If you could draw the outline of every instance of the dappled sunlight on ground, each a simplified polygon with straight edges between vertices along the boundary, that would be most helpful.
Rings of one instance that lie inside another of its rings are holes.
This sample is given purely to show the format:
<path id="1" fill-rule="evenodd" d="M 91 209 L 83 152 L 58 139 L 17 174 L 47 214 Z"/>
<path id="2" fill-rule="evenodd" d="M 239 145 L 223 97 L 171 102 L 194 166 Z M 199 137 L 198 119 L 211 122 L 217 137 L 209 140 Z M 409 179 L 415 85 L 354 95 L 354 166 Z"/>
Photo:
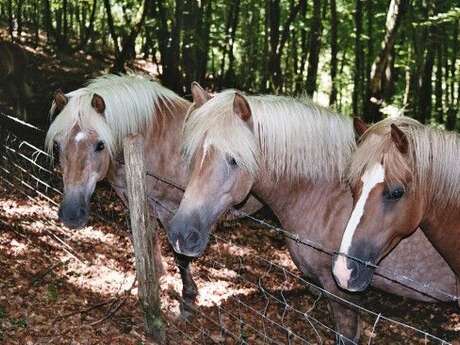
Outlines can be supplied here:
<path id="1" fill-rule="evenodd" d="M 0 309 L 0 339 L 7 340 L 6 344 L 62 344 L 64 339 L 71 339 L 76 343 L 86 344 L 90 338 L 96 344 L 150 344 L 143 334 L 142 314 L 137 301 L 137 285 L 133 284 L 135 276 L 133 251 L 128 236 L 118 228 L 92 219 L 91 225 L 79 230 L 66 229 L 57 222 L 56 207 L 40 199 L 27 200 L 3 188 L 0 183 Z M 231 344 L 237 341 L 229 334 L 244 335 L 250 344 L 257 344 L 265 335 L 282 343 L 287 341 L 286 329 L 315 343 L 320 342 L 315 330 L 319 329 L 324 344 L 333 344 L 333 339 L 316 324 L 310 324 L 306 318 L 307 314 L 331 326 L 331 322 L 325 298 L 312 295 L 295 276 L 298 272 L 291 260 L 282 239 L 278 235 L 245 223 L 236 223 L 231 227 L 220 227 L 215 233 L 205 254 L 192 264 L 192 273 L 199 290 L 196 315 L 188 322 L 180 318 L 179 299 L 182 289 L 181 280 L 165 236 L 160 234 L 166 274 L 161 279 L 161 293 L 162 309 L 167 322 L 168 344 Z M 367 304 L 390 315 L 401 315 L 401 310 L 417 310 L 417 318 L 407 312 L 402 320 L 434 332 L 441 329 L 448 335 L 458 330 L 458 314 L 445 311 L 451 307 L 439 307 L 415 303 L 382 294 L 372 294 Z M 387 339 L 400 344 L 403 332 L 391 324 L 374 339 L 376 344 L 388 344 Z M 365 319 L 364 335 L 372 336 L 373 319 Z M 108 204 L 114 209 L 121 209 L 117 201 Z M 229 333 L 222 333 L 220 327 L 224 327 Z M 405 334 L 417 343 L 412 334 Z M 272 265 L 265 262 L 267 254 Z"/>

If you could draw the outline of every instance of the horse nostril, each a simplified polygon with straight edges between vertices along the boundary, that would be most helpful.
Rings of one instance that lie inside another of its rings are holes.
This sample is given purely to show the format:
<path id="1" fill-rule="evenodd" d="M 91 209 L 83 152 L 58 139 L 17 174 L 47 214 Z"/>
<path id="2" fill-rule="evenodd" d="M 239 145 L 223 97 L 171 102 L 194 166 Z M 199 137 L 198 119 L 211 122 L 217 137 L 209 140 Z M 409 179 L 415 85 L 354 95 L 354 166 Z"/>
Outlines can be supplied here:
<path id="1" fill-rule="evenodd" d="M 79 211 L 79 217 L 86 217 L 86 212 L 85 208 L 80 208 Z"/>
<path id="2" fill-rule="evenodd" d="M 63 211 L 62 208 L 59 208 L 58 213 L 58 218 L 61 219 L 62 219 L 63 215 Z"/>
<path id="3" fill-rule="evenodd" d="M 199 232 L 195 230 L 191 230 L 187 235 L 185 239 L 186 241 L 191 243 L 194 244 L 200 241 L 200 236 Z"/>

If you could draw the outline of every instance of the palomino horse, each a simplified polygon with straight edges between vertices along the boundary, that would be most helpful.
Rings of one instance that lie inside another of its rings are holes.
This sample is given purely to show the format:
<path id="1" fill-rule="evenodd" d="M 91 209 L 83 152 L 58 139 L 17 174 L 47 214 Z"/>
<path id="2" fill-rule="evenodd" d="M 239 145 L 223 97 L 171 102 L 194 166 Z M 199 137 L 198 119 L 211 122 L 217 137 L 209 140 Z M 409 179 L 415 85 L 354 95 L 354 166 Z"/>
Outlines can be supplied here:
<path id="1" fill-rule="evenodd" d="M 182 185 L 186 183 L 188 169 L 182 161 L 180 151 L 180 141 L 184 118 L 191 103 L 156 82 L 144 77 L 133 75 L 120 76 L 110 75 L 96 78 L 85 87 L 67 94 L 57 91 L 49 114 L 57 116 L 49 128 L 46 139 L 47 150 L 58 150 L 63 173 L 64 197 L 59 210 L 59 218 L 67 227 L 80 228 L 88 222 L 90 198 L 98 181 L 107 178 L 119 197 L 127 204 L 125 170 L 121 162 L 123 158 L 122 143 L 123 138 L 132 133 L 143 133 L 145 140 L 145 151 L 146 167 L 148 171 Z M 147 188 L 151 207 L 155 215 L 164 226 L 173 215 L 168 210 L 177 208 L 182 197 L 182 191 L 153 178 L 148 180 Z M 189 268 L 189 259 L 179 255 L 176 259 L 178 263 L 183 284 L 183 298 L 188 303 L 193 303 L 197 294 L 197 288 L 191 276 Z M 160 256 L 160 247 L 155 252 Z"/>
<path id="2" fill-rule="evenodd" d="M 460 137 L 456 134 L 427 127 L 412 119 L 405 117 L 393 119 L 386 119 L 376 124 L 368 129 L 357 121 L 357 126 L 363 134 L 358 148 L 352 158 L 349 177 L 355 201 L 353 211 L 347 225 L 340 248 L 342 255 L 335 259 L 334 273 L 339 285 L 351 291 L 361 291 L 369 286 L 373 273 L 373 269 L 348 258 L 347 255 L 376 264 L 404 238 L 410 235 L 419 227 L 460 278 L 460 267 Z M 424 254 L 417 251 L 409 253 L 415 257 Z M 423 279 L 428 282 L 434 282 L 433 277 L 427 276 Z"/>
<path id="3" fill-rule="evenodd" d="M 322 244 L 332 252 L 337 247 L 352 209 L 352 197 L 349 187 L 344 181 L 345 170 L 355 146 L 355 136 L 351 120 L 310 103 L 284 97 L 268 96 L 244 96 L 233 90 L 224 91 L 212 98 L 196 84 L 191 87 L 195 104 L 185 122 L 183 152 L 191 168 L 191 176 L 177 213 L 169 224 L 168 235 L 171 244 L 176 252 L 193 257 L 201 255 L 208 243 L 212 226 L 225 211 L 244 200 L 251 193 L 271 207 L 285 229 L 292 232 L 294 237 Z M 382 261 L 382 267 L 417 280 L 434 280 L 434 287 L 442 287 L 453 294 L 455 290 L 455 277 L 446 264 L 422 234 L 419 232 Z M 348 297 L 336 284 L 331 273 L 332 263 L 330 255 L 288 239 L 288 247 L 293 261 L 304 274 L 319 283 L 330 292 L 341 297 Z M 338 337 L 338 343 L 355 343 L 359 337 L 359 326 L 358 313 L 347 306 L 332 300 L 331 305 L 337 329 L 343 336 Z M 389 292 L 422 300 L 434 300 L 405 286 L 377 276 L 373 284 Z M 416 259 L 411 255 L 415 250 L 422 255 Z M 446 298 L 443 294 L 434 295 L 438 298 Z"/>
<path id="4" fill-rule="evenodd" d="M 26 69 L 28 62 L 27 56 L 22 48 L 16 44 L 9 42 L 0 42 L 0 87 L 2 87 L 11 101 L 15 105 L 15 110 L 23 120 L 27 121 L 27 105 L 31 96 L 30 89 L 26 82 Z"/>

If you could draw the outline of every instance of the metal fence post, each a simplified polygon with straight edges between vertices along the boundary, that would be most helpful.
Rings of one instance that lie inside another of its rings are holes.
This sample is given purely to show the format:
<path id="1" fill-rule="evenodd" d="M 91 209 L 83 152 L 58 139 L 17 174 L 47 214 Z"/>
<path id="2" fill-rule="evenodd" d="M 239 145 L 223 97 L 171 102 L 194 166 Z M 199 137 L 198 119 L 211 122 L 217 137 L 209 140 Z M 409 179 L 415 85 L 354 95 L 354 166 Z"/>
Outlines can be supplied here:
<path id="1" fill-rule="evenodd" d="M 144 157 L 144 141 L 142 135 L 129 135 L 123 142 L 130 218 L 133 237 L 133 242 L 136 266 L 136 274 L 139 286 L 138 291 L 140 304 L 143 310 L 146 334 L 150 336 L 159 343 L 163 343 L 165 339 L 164 323 L 161 314 L 160 292 L 158 268 L 155 264 L 154 246 L 155 232 L 158 228 L 156 220 L 150 216 L 146 193 L 146 188 L 145 181 L 146 171 Z"/>

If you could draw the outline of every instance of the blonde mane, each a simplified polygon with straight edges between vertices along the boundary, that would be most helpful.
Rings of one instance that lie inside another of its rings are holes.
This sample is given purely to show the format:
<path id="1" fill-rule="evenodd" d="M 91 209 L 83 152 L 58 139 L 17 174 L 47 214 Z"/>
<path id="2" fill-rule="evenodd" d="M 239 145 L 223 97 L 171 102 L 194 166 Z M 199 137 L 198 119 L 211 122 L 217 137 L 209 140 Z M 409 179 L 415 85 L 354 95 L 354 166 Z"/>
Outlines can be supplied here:
<path id="1" fill-rule="evenodd" d="M 376 163 L 384 162 L 387 183 L 401 182 L 403 175 L 411 172 L 415 183 L 414 188 L 426 192 L 430 199 L 443 207 L 454 204 L 460 205 L 460 138 L 458 134 L 428 127 L 411 118 L 405 117 L 385 119 L 369 128 L 360 140 L 361 144 L 353 154 L 349 172 L 349 179 L 351 183 L 356 183 L 365 171 Z M 408 154 L 403 156 L 392 142 L 390 128 L 391 123 L 397 125 L 407 137 L 409 146 Z"/>
<path id="2" fill-rule="evenodd" d="M 66 94 L 68 103 L 55 119 L 48 130 L 44 146 L 51 152 L 55 138 L 68 135 L 72 127 L 77 124 L 83 129 L 90 129 L 96 131 L 105 144 L 111 154 L 120 152 L 123 138 L 132 133 L 142 133 L 159 115 L 158 107 L 160 103 L 169 110 L 180 103 L 185 106 L 189 103 L 173 92 L 147 76 L 132 74 L 127 75 L 108 75 L 97 78 L 89 82 L 87 86 Z M 91 101 L 94 94 L 99 94 L 105 101 L 105 111 L 103 116 L 97 113 L 91 105 Z M 54 101 L 50 110 L 50 116 L 55 113 L 56 105 Z"/>
<path id="3" fill-rule="evenodd" d="M 283 176 L 293 179 L 305 177 L 312 180 L 323 179 L 332 180 L 343 178 L 345 170 L 355 146 L 355 139 L 351 119 L 332 112 L 305 99 L 301 100 L 287 97 L 275 96 L 246 96 L 252 113 L 251 117 L 253 130 L 237 116 L 233 113 L 233 102 L 236 90 L 227 90 L 214 97 L 197 109 L 190 112 L 185 123 L 183 151 L 185 159 L 190 162 L 195 153 L 200 146 L 211 147 L 234 158 L 238 164 L 254 176 L 264 164 L 275 178 Z"/>

